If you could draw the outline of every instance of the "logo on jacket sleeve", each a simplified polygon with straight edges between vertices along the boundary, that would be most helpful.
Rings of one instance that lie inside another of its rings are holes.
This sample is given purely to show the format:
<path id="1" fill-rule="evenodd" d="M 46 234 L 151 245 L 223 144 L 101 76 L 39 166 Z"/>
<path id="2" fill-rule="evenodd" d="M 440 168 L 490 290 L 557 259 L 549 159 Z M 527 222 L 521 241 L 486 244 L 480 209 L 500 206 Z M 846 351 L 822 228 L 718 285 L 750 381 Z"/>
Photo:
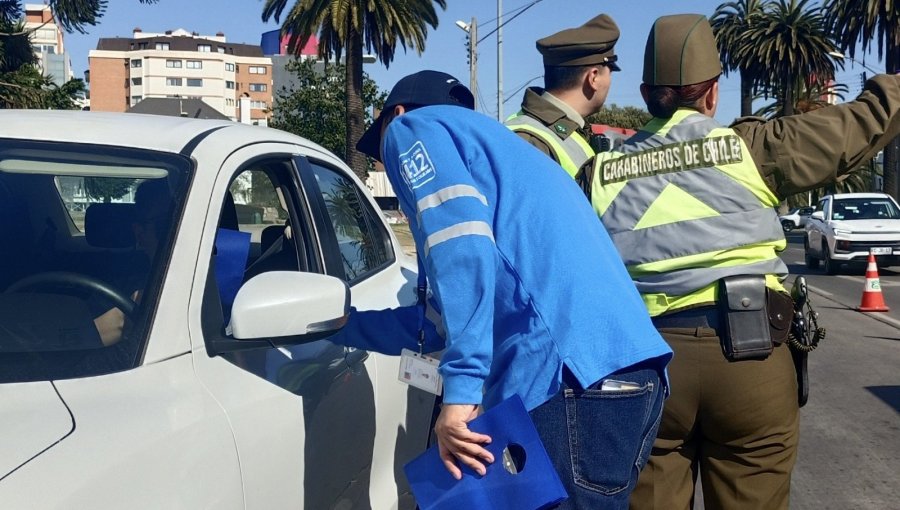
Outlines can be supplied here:
<path id="1" fill-rule="evenodd" d="M 400 161 L 403 172 L 402 174 L 407 184 L 411 189 L 415 189 L 423 185 L 433 179 L 435 175 L 435 170 L 430 157 L 421 141 L 416 141 L 410 149 L 400 155 Z"/>

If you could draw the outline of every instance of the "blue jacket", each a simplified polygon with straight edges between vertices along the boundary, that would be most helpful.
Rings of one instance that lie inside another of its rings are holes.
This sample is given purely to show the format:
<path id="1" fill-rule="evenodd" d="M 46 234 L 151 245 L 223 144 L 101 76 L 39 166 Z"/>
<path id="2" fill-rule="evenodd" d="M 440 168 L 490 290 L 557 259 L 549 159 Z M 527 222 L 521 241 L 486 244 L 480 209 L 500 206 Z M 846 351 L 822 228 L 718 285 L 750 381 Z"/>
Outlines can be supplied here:
<path id="1" fill-rule="evenodd" d="M 384 138 L 384 162 L 389 179 L 410 222 L 410 228 L 443 319 L 447 345 L 441 359 L 445 403 L 494 405 L 513 394 L 519 394 L 530 411 L 558 393 L 564 364 L 585 388 L 618 370 L 655 357 L 663 369 L 672 352 L 654 328 L 644 306 L 611 241 L 579 188 L 566 172 L 503 125 L 479 113 L 455 106 L 422 107 L 392 120 Z M 391 344 L 384 328 L 374 328 L 356 346 L 395 353 L 415 336 Z"/>

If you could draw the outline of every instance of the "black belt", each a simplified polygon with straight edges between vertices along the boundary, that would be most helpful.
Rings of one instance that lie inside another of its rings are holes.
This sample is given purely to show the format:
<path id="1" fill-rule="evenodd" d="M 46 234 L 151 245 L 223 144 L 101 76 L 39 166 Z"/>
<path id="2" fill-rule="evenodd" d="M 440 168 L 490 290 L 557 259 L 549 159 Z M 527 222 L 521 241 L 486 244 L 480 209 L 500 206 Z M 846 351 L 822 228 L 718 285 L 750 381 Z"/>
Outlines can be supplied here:
<path id="1" fill-rule="evenodd" d="M 656 328 L 705 328 L 718 329 L 721 323 L 720 313 L 717 307 L 713 306 L 704 306 L 706 307 L 694 308 L 660 316 L 653 317 L 652 320 Z"/>

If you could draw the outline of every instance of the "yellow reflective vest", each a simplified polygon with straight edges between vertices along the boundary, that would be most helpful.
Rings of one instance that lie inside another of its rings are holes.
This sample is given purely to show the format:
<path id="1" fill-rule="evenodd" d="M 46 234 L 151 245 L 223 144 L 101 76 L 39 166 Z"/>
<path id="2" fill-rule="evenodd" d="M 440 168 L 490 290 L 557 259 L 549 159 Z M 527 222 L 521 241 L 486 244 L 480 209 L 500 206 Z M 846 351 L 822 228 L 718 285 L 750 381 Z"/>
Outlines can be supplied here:
<path id="1" fill-rule="evenodd" d="M 590 145 L 579 132 L 573 131 L 563 140 L 547 126 L 531 116 L 519 113 L 505 120 L 505 125 L 515 132 L 525 132 L 535 136 L 546 144 L 554 154 L 554 158 L 567 173 L 574 178 L 584 163 L 594 156 L 594 152 Z"/>
<path id="2" fill-rule="evenodd" d="M 616 246 L 651 315 L 655 316 L 681 309 L 714 303 L 717 298 L 719 280 L 724 277 L 743 274 L 766 274 L 768 287 L 783 291 L 781 282 L 788 269 L 776 253 L 787 246 L 775 209 L 779 201 L 762 179 L 743 141 L 734 131 L 719 124 L 713 119 L 690 109 L 680 109 L 669 119 L 654 119 L 615 152 L 599 153 L 592 167 L 589 186 L 592 204 Z"/>

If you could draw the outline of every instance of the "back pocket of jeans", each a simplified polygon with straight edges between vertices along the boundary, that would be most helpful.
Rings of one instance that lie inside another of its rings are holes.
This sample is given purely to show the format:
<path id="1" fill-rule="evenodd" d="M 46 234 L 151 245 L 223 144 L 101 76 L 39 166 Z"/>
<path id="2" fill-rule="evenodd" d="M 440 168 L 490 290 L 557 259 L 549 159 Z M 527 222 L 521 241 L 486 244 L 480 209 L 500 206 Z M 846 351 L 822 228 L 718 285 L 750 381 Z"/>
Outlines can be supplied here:
<path id="1" fill-rule="evenodd" d="M 590 389 L 586 390 L 566 389 L 565 396 L 568 431 L 574 480 L 581 487 L 608 495 L 618 493 L 627 487 L 641 451 L 652 405 L 653 383 L 647 383 L 637 389 L 611 390 Z"/>

